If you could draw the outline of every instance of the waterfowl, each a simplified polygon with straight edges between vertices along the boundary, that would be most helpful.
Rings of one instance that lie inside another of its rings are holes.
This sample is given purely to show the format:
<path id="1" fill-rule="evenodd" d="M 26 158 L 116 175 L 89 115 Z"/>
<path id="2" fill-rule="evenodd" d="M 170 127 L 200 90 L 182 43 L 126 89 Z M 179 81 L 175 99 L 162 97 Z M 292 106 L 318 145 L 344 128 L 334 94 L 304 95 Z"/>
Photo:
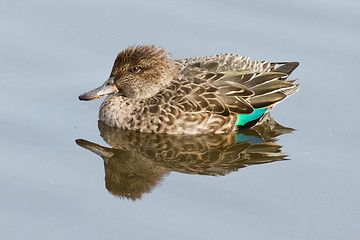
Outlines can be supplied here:
<path id="1" fill-rule="evenodd" d="M 179 135 L 143 133 L 111 127 L 99 121 L 98 127 L 101 136 L 108 146 L 104 146 L 82 139 L 77 139 L 76 144 L 100 156 L 104 160 L 105 180 L 106 189 L 112 194 L 121 198 L 136 200 L 141 198 L 144 193 L 149 193 L 172 172 L 187 174 L 218 176 L 223 176 L 242 168 L 247 167 L 287 160 L 288 154 L 282 152 L 282 146 L 277 144 L 278 137 L 283 134 L 289 133 L 295 130 L 279 125 L 267 114 L 261 123 L 252 128 L 239 132 L 233 132 L 222 134 L 218 134 L 188 135 Z"/>
<path id="2" fill-rule="evenodd" d="M 168 52 L 161 48 L 153 46 L 130 47 L 119 53 L 115 60 L 110 76 L 100 87 L 79 96 L 79 100 L 91 100 L 104 96 L 108 96 L 102 104 L 99 111 L 99 120 L 112 127 L 148 133 L 190 134 L 226 133 L 242 128 L 248 128 L 254 126 L 260 122 L 272 107 L 297 91 L 300 86 L 293 80 L 286 80 L 292 71 L 298 66 L 299 62 L 281 62 L 253 61 L 247 57 L 231 54 L 225 54 L 176 60 L 172 60 Z"/>

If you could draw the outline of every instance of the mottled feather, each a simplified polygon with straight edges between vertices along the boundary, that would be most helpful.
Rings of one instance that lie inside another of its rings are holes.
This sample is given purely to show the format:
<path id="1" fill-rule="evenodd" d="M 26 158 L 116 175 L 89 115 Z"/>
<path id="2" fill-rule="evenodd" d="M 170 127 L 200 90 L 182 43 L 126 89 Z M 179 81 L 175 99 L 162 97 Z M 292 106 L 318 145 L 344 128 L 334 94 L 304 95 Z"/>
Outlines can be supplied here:
<path id="1" fill-rule="evenodd" d="M 114 76 L 114 81 L 119 93 L 111 95 L 105 100 L 100 109 L 99 116 L 100 120 L 111 126 L 143 132 L 182 134 L 222 133 L 236 130 L 236 122 L 238 115 L 248 115 L 253 113 L 256 108 L 270 108 L 298 90 L 299 85 L 295 84 L 293 80 L 287 80 L 290 73 L 299 65 L 295 62 L 272 63 L 264 61 L 253 61 L 247 57 L 231 54 L 226 54 L 177 60 L 173 61 L 165 51 L 151 46 L 142 46 L 131 50 L 125 50 L 125 54 L 120 53 L 114 64 L 112 72 Z M 128 69 L 140 69 L 138 73 Z M 143 57 L 141 51 L 148 55 Z"/>

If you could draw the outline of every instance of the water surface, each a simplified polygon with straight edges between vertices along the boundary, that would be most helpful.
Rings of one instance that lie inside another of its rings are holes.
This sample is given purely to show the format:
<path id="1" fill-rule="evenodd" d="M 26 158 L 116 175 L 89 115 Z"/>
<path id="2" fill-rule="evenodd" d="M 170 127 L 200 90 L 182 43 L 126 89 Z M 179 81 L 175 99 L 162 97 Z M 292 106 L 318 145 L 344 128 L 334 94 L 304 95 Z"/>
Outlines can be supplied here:
<path id="1" fill-rule="evenodd" d="M 358 24 L 360 5 L 357 1 L 281 1 L 158 1 L 154 2 L 138 1 L 24 1 L 0 2 L 0 25 L 2 36 L 0 42 L 1 112 L 0 116 L 2 160 L 0 182 L 2 191 L 0 224 L 3 239 L 107 239 L 121 238 L 150 239 L 359 239 L 360 197 L 357 184 L 360 180 L 358 154 L 359 115 L 356 109 L 360 70 L 358 66 L 360 34 Z M 291 75 L 301 83 L 300 91 L 273 109 L 272 117 L 283 126 L 297 130 L 267 138 L 244 134 L 245 141 L 236 149 L 247 157 L 248 150 L 259 144 L 273 143 L 280 158 L 270 163 L 246 162 L 241 158 L 234 162 L 222 162 L 217 153 L 242 142 L 234 136 L 226 136 L 226 145 L 220 144 L 224 139 L 203 139 L 188 146 L 186 138 L 179 141 L 185 144 L 174 146 L 171 138 L 156 138 L 152 141 L 175 151 L 162 155 L 137 147 L 131 139 L 139 139 L 140 144 L 146 139 L 124 133 L 122 157 L 131 154 L 148 163 L 136 165 L 137 161 L 123 161 L 119 171 L 132 179 L 124 170 L 145 170 L 144 183 L 133 178 L 135 186 L 147 186 L 133 197 L 128 190 L 109 190 L 109 177 L 114 176 L 102 158 L 75 143 L 75 139 L 83 139 L 87 145 L 112 152 L 113 145 L 98 126 L 98 109 L 103 99 L 87 103 L 77 101 L 78 95 L 99 85 L 107 79 L 117 52 L 133 44 L 155 44 L 169 50 L 175 58 L 202 56 L 226 52 L 248 56 L 256 60 L 283 61 L 299 61 L 301 66 Z M 202 147 L 206 156 L 213 156 L 199 162 L 190 154 L 194 161 L 172 161 L 165 157 L 180 156 L 187 149 Z"/>

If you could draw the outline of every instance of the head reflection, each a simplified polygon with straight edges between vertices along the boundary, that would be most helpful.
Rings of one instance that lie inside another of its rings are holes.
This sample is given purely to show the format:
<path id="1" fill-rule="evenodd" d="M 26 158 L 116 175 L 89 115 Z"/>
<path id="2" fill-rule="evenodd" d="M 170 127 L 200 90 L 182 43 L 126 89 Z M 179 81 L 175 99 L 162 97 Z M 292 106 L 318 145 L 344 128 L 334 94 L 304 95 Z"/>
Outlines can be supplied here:
<path id="1" fill-rule="evenodd" d="M 209 175 L 215 176 L 224 175 L 244 167 L 284 160 L 288 155 L 281 152 L 281 146 L 275 143 L 277 136 L 294 131 L 293 129 L 284 127 L 276 123 L 270 116 L 267 120 L 252 129 L 224 134 L 200 135 L 181 135 L 147 134 L 124 130 L 110 127 L 99 121 L 99 129 L 104 140 L 111 148 L 102 146 L 82 139 L 75 140 L 78 145 L 99 155 L 104 161 L 106 187 L 109 192 L 119 197 L 133 200 L 140 199 L 144 193 L 149 193 L 155 187 L 172 171 L 188 174 Z"/>

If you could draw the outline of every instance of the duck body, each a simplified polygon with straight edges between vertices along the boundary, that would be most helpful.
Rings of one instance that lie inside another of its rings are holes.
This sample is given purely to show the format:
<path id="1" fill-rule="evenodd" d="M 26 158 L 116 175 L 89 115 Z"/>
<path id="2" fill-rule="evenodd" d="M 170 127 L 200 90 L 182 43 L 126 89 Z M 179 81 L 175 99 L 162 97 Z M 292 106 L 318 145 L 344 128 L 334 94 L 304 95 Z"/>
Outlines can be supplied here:
<path id="1" fill-rule="evenodd" d="M 100 88 L 93 90 L 80 96 L 80 100 L 90 100 L 105 95 L 109 95 L 102 104 L 99 111 L 99 120 L 112 127 L 149 133 L 188 134 L 226 133 L 242 128 L 248 128 L 257 125 L 274 105 L 296 92 L 300 86 L 287 79 L 291 72 L 298 66 L 297 62 L 272 63 L 264 61 L 253 61 L 246 57 L 230 54 L 226 54 L 177 60 L 171 60 L 166 51 L 152 46 L 138 46 L 140 47 L 129 48 L 119 54 L 109 78 Z"/>

